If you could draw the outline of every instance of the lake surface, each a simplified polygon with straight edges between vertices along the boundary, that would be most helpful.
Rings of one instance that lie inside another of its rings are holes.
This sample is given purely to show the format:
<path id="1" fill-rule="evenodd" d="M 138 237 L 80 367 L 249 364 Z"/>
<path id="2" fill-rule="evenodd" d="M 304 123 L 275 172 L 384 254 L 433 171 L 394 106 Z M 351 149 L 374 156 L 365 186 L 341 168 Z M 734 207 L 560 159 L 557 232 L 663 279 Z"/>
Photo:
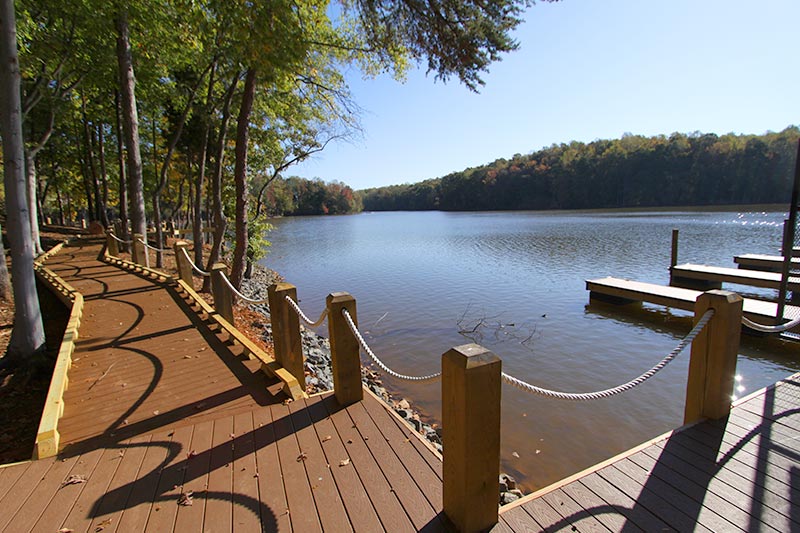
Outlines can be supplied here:
<path id="1" fill-rule="evenodd" d="M 502 357 L 504 371 L 545 388 L 577 392 L 592 391 L 615 386 L 641 374 L 665 356 L 691 328 L 690 313 L 646 305 L 640 309 L 590 304 L 584 280 L 610 275 L 667 285 L 672 228 L 680 229 L 679 261 L 734 267 L 734 254 L 778 252 L 785 211 L 731 211 L 551 212 L 493 212 L 483 213 L 411 212 L 365 213 L 349 216 L 276 219 L 271 251 L 262 263 L 284 275 L 286 281 L 297 286 L 301 305 L 308 316 L 319 316 L 328 292 L 348 291 L 357 299 L 359 323 L 371 347 L 388 365 L 401 373 L 419 375 L 439 371 L 441 354 L 451 347 L 476 341 Z M 502 466 L 529 490 L 547 485 L 682 424 L 689 351 L 685 352 L 657 376 L 628 393 L 586 404 L 546 399 L 503 385 Z M 800 370 L 800 344 L 744 336 L 738 366 L 740 397 Z M 435 423 L 441 413 L 440 385 L 402 382 L 387 376 L 384 381 L 391 391 L 406 398 Z M 755 294 L 760 290 L 731 286 Z M 776 291 L 759 291 L 766 297 Z"/>

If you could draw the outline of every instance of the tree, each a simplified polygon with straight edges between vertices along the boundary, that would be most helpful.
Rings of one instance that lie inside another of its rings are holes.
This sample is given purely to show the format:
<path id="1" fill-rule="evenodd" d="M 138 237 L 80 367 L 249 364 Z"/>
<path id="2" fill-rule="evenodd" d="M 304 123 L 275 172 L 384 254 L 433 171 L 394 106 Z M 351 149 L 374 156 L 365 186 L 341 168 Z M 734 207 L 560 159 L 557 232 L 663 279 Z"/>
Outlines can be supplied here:
<path id="1" fill-rule="evenodd" d="M 22 132 L 21 79 L 18 60 L 15 17 L 13 0 L 0 0 L 0 131 L 3 140 L 4 174 L 8 236 L 11 246 L 12 270 L 12 281 L 15 299 L 15 320 L 9 346 L 10 359 L 30 358 L 44 346 L 45 338 L 33 267 L 34 254 L 26 193 L 26 179 L 24 167 L 24 150 Z"/>

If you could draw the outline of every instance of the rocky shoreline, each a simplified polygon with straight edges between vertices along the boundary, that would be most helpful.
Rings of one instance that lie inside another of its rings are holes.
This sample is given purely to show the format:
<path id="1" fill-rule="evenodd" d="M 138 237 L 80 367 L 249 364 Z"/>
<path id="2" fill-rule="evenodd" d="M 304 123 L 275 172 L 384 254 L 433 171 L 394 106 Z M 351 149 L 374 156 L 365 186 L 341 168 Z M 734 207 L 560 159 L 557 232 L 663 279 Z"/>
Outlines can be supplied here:
<path id="1" fill-rule="evenodd" d="M 306 393 L 313 394 L 333 390 L 333 382 L 330 346 L 328 339 L 301 325 L 301 332 L 303 351 L 305 357 L 306 385 Z M 441 427 L 423 422 L 418 411 L 414 409 L 408 399 L 395 397 L 383 384 L 379 373 L 368 366 L 362 365 L 362 381 L 371 391 L 388 405 L 441 453 L 442 451 Z M 252 279 L 243 280 L 243 292 L 254 299 L 263 299 L 267 297 L 267 286 L 281 280 L 281 276 L 273 271 L 254 264 Z M 517 488 L 514 478 L 506 474 L 501 474 L 499 481 L 500 505 L 510 503 L 524 495 Z M 272 324 L 266 323 L 262 334 L 263 340 L 272 344 Z M 269 317 L 267 305 L 252 305 L 253 310 Z"/>

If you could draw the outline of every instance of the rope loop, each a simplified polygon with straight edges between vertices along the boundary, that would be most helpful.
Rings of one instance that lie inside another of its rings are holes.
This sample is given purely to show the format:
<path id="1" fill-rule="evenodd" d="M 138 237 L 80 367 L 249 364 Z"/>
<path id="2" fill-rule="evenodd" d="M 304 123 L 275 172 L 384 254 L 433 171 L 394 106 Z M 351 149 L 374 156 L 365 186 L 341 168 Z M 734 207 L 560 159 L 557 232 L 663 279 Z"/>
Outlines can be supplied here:
<path id="1" fill-rule="evenodd" d="M 230 290 L 239 298 L 249 304 L 258 305 L 267 303 L 269 299 L 262 299 L 258 300 L 256 299 L 252 299 L 244 295 L 238 290 L 235 288 L 224 272 L 223 271 L 221 277 Z"/>
<path id="2" fill-rule="evenodd" d="M 742 316 L 742 324 L 756 331 L 768 333 L 781 333 L 792 329 L 800 324 L 800 317 L 789 322 L 783 324 L 770 326 L 758 323 L 751 320 L 744 316 Z"/>
<path id="3" fill-rule="evenodd" d="M 125 244 L 132 244 L 132 241 L 130 240 L 124 240 L 119 238 L 113 233 L 109 232 L 107 234 L 120 243 Z"/>
<path id="4" fill-rule="evenodd" d="M 155 251 L 165 253 L 163 252 L 167 252 L 170 250 L 155 247 L 150 245 L 149 243 L 144 240 L 140 239 L 137 240 L 146 247 Z"/>
<path id="5" fill-rule="evenodd" d="M 606 398 L 629 390 L 639 385 L 653 376 L 661 370 L 686 348 L 703 330 L 714 314 L 714 309 L 708 309 L 685 338 L 662 360 L 649 370 L 638 377 L 620 386 L 598 391 L 586 393 L 570 393 L 545 389 L 528 383 L 506 373 L 502 372 L 502 379 L 509 384 L 527 392 L 554 399 L 577 401 L 586 401 Z"/>
<path id="6" fill-rule="evenodd" d="M 300 308 L 299 306 L 290 296 L 286 295 L 285 299 L 289 305 L 295 312 L 302 321 L 311 328 L 315 328 L 321 325 L 325 320 L 328 314 L 328 309 L 323 310 L 320 316 L 317 321 L 313 322 L 310 320 Z"/>
<path id="7" fill-rule="evenodd" d="M 182 252 L 185 258 L 188 262 L 194 271 L 201 276 L 208 277 L 212 274 L 201 269 L 192 261 L 187 252 L 186 248 L 182 248 Z"/>
<path id="8" fill-rule="evenodd" d="M 379 359 L 368 345 L 359 331 L 347 309 L 342 309 L 342 314 L 347 324 L 359 343 L 364 352 L 386 373 L 396 378 L 420 383 L 438 381 L 441 377 L 441 372 L 425 376 L 409 376 L 398 373 L 391 369 Z"/>

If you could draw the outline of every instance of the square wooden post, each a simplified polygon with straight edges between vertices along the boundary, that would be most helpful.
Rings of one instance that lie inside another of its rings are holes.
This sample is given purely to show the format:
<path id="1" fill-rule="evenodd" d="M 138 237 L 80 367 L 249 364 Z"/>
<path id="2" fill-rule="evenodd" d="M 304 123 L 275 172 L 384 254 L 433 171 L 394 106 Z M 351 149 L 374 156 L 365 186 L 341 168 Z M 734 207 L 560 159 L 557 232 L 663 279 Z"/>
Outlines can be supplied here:
<path id="1" fill-rule="evenodd" d="M 191 266 L 187 260 L 188 248 L 188 244 L 184 241 L 176 241 L 173 246 L 179 278 L 193 288 L 193 275 Z"/>
<path id="2" fill-rule="evenodd" d="M 227 321 L 234 326 L 233 303 L 233 296 L 223 277 L 227 275 L 227 266 L 223 263 L 215 263 L 212 267 L 210 272 L 211 276 L 212 294 L 214 302 L 214 309 Z"/>
<path id="3" fill-rule="evenodd" d="M 687 384 L 684 423 L 688 424 L 703 419 L 716 419 L 724 417 L 729 413 L 734 389 L 736 365 L 740 341 L 742 309 L 743 303 L 742 297 L 730 291 L 714 290 L 699 295 L 695 305 L 695 324 L 709 308 L 714 310 L 714 315 L 701 333 L 693 340 Z"/>
<path id="4" fill-rule="evenodd" d="M 119 257 L 119 249 L 117 241 L 114 237 L 114 233 L 113 229 L 107 229 L 107 255 L 114 257 Z"/>
<path id="5" fill-rule="evenodd" d="M 477 344 L 466 344 L 451 349 L 442 356 L 443 489 L 444 512 L 459 532 L 483 531 L 497 524 L 499 503 L 498 488 L 500 461 L 501 379 L 502 362 L 497 355 Z"/>
<path id="6" fill-rule="evenodd" d="M 148 262 L 146 256 L 146 249 L 143 243 L 145 237 L 142 236 L 142 234 L 134 233 L 132 241 L 132 260 L 135 264 L 142 265 L 146 264 Z"/>
<path id="7" fill-rule="evenodd" d="M 351 295 L 345 292 L 336 292 L 328 295 L 326 301 L 328 312 L 328 319 L 329 337 L 331 349 L 334 390 L 337 401 L 342 405 L 347 405 L 363 400 L 361 377 L 360 347 L 357 339 L 353 334 L 345 320 L 341 310 L 346 309 L 357 326 L 356 301 Z"/>
<path id="8" fill-rule="evenodd" d="M 276 361 L 296 378 L 301 389 L 305 391 L 305 374 L 299 318 L 296 312 L 290 308 L 286 300 L 287 296 L 297 302 L 297 292 L 296 287 L 288 283 L 277 283 L 268 287 L 268 297 L 274 349 Z"/>

